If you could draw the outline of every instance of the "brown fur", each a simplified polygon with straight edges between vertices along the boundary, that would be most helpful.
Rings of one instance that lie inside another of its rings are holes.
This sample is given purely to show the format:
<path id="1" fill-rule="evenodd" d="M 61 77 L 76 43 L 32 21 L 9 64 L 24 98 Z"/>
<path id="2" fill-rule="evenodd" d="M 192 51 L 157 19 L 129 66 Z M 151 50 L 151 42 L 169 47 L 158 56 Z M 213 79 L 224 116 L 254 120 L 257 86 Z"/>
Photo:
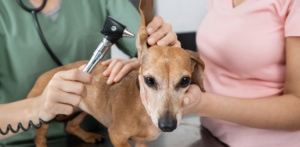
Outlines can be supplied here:
<path id="1" fill-rule="evenodd" d="M 181 117 L 181 105 L 182 97 L 188 87 L 180 87 L 180 83 L 185 76 L 191 78 L 191 83 L 199 85 L 204 92 L 202 81 L 202 76 L 204 65 L 197 53 L 180 48 L 163 46 L 152 46 L 148 48 L 146 43 L 147 35 L 145 27 L 153 17 L 153 1 L 147 0 L 141 0 L 140 5 L 140 10 L 142 18 L 142 23 L 139 32 L 137 42 L 137 46 L 139 50 L 139 60 L 141 65 L 140 69 L 131 72 L 119 82 L 110 86 L 106 84 L 107 78 L 101 75 L 106 68 L 100 64 L 96 65 L 91 74 L 92 74 L 96 82 L 94 85 L 86 85 L 87 89 L 87 96 L 83 99 L 79 106 L 82 111 L 72 119 L 72 117 L 66 116 L 67 117 L 59 116 L 60 121 L 71 119 L 67 124 L 66 131 L 77 136 L 84 140 L 85 142 L 94 143 L 101 140 L 101 135 L 84 131 L 79 126 L 81 122 L 88 113 L 108 128 L 110 139 L 114 146 L 123 147 L 131 146 L 128 141 L 130 139 L 134 140 L 137 146 L 141 147 L 146 146 L 145 142 L 156 139 L 161 131 L 160 123 L 168 126 L 170 121 L 173 125 L 171 129 L 166 129 L 171 132 L 179 124 Z M 80 67 L 82 65 L 87 63 L 87 61 L 79 61 L 51 70 L 40 76 L 33 88 L 27 97 L 32 97 L 39 96 L 43 91 L 49 81 L 56 72 Z M 49 125 L 43 125 L 37 132 L 35 142 L 37 146 L 46 146 L 46 140 L 45 135 Z M 150 87 L 145 84 L 144 78 L 151 77 L 156 81 L 156 87 Z M 145 94 L 142 98 L 140 94 Z"/>

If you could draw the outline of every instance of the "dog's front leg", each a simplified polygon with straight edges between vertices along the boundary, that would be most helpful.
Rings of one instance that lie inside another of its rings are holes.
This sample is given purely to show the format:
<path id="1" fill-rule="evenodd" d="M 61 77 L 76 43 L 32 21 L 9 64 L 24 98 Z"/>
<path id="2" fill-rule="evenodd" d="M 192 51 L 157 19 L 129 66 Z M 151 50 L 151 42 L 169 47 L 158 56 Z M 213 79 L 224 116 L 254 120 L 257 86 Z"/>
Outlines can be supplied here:
<path id="1" fill-rule="evenodd" d="M 36 147 L 47 147 L 46 141 L 47 143 L 46 134 L 46 133 L 49 127 L 49 124 L 43 124 L 40 128 L 35 130 L 36 132 L 36 136 L 34 140 Z"/>
<path id="2" fill-rule="evenodd" d="M 127 136 L 128 132 L 120 131 L 120 126 L 118 127 L 114 127 L 114 125 L 111 125 L 108 129 L 110 141 L 111 141 L 114 147 L 131 147 L 131 144 L 129 142 L 129 137 Z"/>
<path id="3" fill-rule="evenodd" d="M 148 147 L 145 142 L 137 142 L 136 140 L 135 145 L 135 147 Z"/>
<path id="4" fill-rule="evenodd" d="M 67 122 L 66 130 L 67 132 L 76 136 L 80 138 L 87 143 L 94 143 L 101 142 L 102 138 L 102 136 L 98 134 L 90 132 L 88 132 L 84 130 L 80 127 L 80 124 L 87 115 L 87 113 L 83 112 L 80 113 L 80 114 L 71 120 Z"/>

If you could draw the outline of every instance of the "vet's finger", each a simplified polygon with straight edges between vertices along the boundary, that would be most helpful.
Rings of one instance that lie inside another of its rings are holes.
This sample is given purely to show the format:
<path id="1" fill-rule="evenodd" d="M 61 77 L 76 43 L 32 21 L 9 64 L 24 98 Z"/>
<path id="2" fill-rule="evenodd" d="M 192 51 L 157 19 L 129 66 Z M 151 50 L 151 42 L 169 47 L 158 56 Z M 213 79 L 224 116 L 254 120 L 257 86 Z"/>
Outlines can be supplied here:
<path id="1" fill-rule="evenodd" d="M 138 58 L 133 58 L 128 61 L 130 63 L 128 63 L 118 72 L 113 81 L 113 82 L 117 82 L 121 81 L 122 78 L 132 71 L 138 68 L 139 68 L 140 65 L 137 59 Z"/>
<path id="2" fill-rule="evenodd" d="M 164 36 L 164 37 L 159 40 L 158 39 L 157 45 L 164 46 L 170 46 L 181 47 L 181 43 L 179 42 L 177 38 L 177 34 L 174 32 L 169 32 L 169 33 Z"/>
<path id="3" fill-rule="evenodd" d="M 74 111 L 74 107 L 70 105 L 64 104 L 57 104 L 53 107 L 52 107 L 50 111 L 51 111 L 54 116 L 61 114 L 68 115 L 72 114 Z"/>
<path id="4" fill-rule="evenodd" d="M 62 71 L 61 71 L 55 74 L 53 78 L 59 78 L 63 80 L 77 81 L 89 84 L 91 84 L 93 80 L 92 76 L 88 73 L 81 71 L 83 70 L 75 69 L 70 69 L 72 70 Z"/>
<path id="5" fill-rule="evenodd" d="M 162 17 L 158 16 L 154 16 L 154 17 L 151 22 L 147 25 L 147 32 L 150 36 L 151 35 L 155 32 L 163 25 L 164 21 Z"/>
<path id="6" fill-rule="evenodd" d="M 114 80 L 117 75 L 122 69 L 124 65 L 124 63 L 119 62 L 115 64 L 111 70 L 111 71 L 108 78 L 107 83 L 109 85 L 113 84 Z"/>
<path id="7" fill-rule="evenodd" d="M 103 72 L 103 76 L 110 76 L 110 75 L 112 71 L 114 67 L 115 69 L 115 65 L 122 61 L 122 59 L 110 59 L 112 60 L 108 60 L 105 62 L 101 64 L 107 66 L 107 69 Z"/>
<path id="8" fill-rule="evenodd" d="M 163 42 L 165 41 L 160 39 L 162 39 L 167 35 L 172 32 L 172 26 L 170 24 L 166 23 L 165 22 L 162 26 L 148 37 L 147 41 L 149 45 L 153 45 L 157 43 L 159 41 L 161 41 L 161 44 L 167 45 L 168 44 Z M 177 38 L 176 39 L 177 41 Z"/>
<path id="9" fill-rule="evenodd" d="M 112 59 L 107 59 L 109 60 L 106 60 L 100 63 L 102 64 L 100 65 L 107 66 L 112 62 Z"/>
<path id="10" fill-rule="evenodd" d="M 86 67 L 86 64 L 85 64 L 83 65 L 82 65 L 77 69 L 82 70 Z"/>
<path id="11" fill-rule="evenodd" d="M 83 83 L 74 81 L 63 81 L 65 82 L 61 82 L 59 86 L 60 90 L 65 92 L 72 93 L 77 95 L 81 95 L 81 97 L 85 97 L 87 93 L 86 91 L 86 87 Z"/>
<path id="12" fill-rule="evenodd" d="M 182 48 L 181 47 L 181 42 L 177 40 L 173 46 L 178 47 Z"/>
<path id="13" fill-rule="evenodd" d="M 74 106 L 78 106 L 81 101 L 82 96 L 76 94 L 70 93 L 64 92 L 66 91 L 56 90 L 48 90 L 44 96 L 46 97 L 45 105 L 50 106 L 53 104 L 57 103 L 61 103 L 70 105 Z"/>
<path id="14" fill-rule="evenodd" d="M 168 30 L 166 30 L 167 26 L 168 25 L 164 23 L 163 19 L 159 16 L 155 16 L 151 22 L 147 25 L 147 32 L 149 36 L 147 40 L 147 41 L 149 45 L 153 45 L 157 43 L 158 39 L 159 40 L 167 34 Z"/>

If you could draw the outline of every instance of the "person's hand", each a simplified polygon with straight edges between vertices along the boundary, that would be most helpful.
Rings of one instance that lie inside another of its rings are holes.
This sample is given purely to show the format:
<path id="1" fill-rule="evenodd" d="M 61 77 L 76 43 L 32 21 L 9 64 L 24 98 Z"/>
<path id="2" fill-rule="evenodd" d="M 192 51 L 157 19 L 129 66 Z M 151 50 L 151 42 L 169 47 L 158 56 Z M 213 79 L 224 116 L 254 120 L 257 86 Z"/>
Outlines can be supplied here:
<path id="1" fill-rule="evenodd" d="M 190 114 L 199 114 L 201 110 L 201 102 L 203 93 L 200 89 L 199 86 L 192 84 L 187 91 L 183 97 L 182 105 L 183 105 L 182 111 L 183 115 Z"/>
<path id="2" fill-rule="evenodd" d="M 108 76 L 107 84 L 111 85 L 112 84 L 118 82 L 126 75 L 133 70 L 139 68 L 140 66 L 140 65 L 137 58 L 132 58 L 128 60 L 122 59 L 110 59 L 105 61 L 101 63 L 102 65 L 107 66 L 107 68 L 103 73 L 104 76 Z"/>
<path id="3" fill-rule="evenodd" d="M 37 97 L 35 108 L 37 111 L 39 117 L 45 121 L 49 121 L 57 115 L 60 114 L 68 115 L 74 113 L 74 108 L 78 106 L 81 102 L 81 98 L 85 97 L 87 92 L 84 84 L 93 84 L 93 79 L 91 75 L 82 71 L 83 66 L 79 69 L 73 69 L 65 71 L 60 71 L 55 74 L 49 82 L 41 95 Z"/>
<path id="4" fill-rule="evenodd" d="M 176 33 L 172 31 L 172 25 L 168 23 L 164 22 L 163 18 L 159 16 L 155 16 L 151 22 L 147 25 L 147 31 L 149 36 L 147 42 L 150 45 L 155 45 L 155 44 L 163 46 L 172 46 L 181 47 L 181 43 L 178 41 Z"/>

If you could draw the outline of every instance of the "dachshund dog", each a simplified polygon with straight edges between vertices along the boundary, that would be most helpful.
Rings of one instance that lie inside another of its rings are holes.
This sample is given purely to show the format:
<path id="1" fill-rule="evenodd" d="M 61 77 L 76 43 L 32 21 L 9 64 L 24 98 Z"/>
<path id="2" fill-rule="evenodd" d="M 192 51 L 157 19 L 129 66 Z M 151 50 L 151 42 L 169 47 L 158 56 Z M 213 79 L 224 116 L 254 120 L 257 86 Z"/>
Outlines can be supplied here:
<path id="1" fill-rule="evenodd" d="M 80 124 L 87 114 L 91 115 L 98 121 L 108 128 L 109 137 L 113 145 L 117 147 L 130 147 L 129 139 L 135 141 L 135 146 L 140 147 L 147 146 L 146 142 L 157 138 L 161 132 L 169 132 L 174 130 L 180 123 L 182 115 L 181 113 L 183 96 L 191 84 L 196 84 L 204 91 L 202 75 L 204 68 L 204 63 L 199 57 L 198 53 L 180 48 L 167 46 L 151 46 L 147 45 L 147 37 L 146 26 L 153 18 L 153 0 L 140 0 L 139 10 L 141 15 L 141 24 L 136 42 L 138 50 L 138 59 L 140 63 L 140 68 L 131 72 L 119 82 L 112 85 L 106 85 L 107 77 L 101 75 L 106 68 L 100 64 L 96 65 L 91 74 L 92 74 L 96 82 L 94 85 L 86 85 L 87 89 L 87 95 L 82 100 L 79 106 L 80 111 L 76 112 L 78 115 L 66 116 L 60 116 L 55 119 L 62 121 L 68 120 L 66 128 L 67 132 L 77 136 L 86 142 L 90 143 L 94 143 L 101 140 L 101 135 L 95 133 L 87 132 L 80 128 Z M 41 75 L 28 95 L 28 97 L 34 97 L 41 94 L 49 81 L 56 72 L 80 67 L 82 65 L 87 63 L 87 61 L 79 61 L 49 71 Z M 35 140 L 36 146 L 41 147 L 46 146 L 46 133 L 49 125 L 44 124 L 41 128 L 36 130 L 37 134 Z"/>

